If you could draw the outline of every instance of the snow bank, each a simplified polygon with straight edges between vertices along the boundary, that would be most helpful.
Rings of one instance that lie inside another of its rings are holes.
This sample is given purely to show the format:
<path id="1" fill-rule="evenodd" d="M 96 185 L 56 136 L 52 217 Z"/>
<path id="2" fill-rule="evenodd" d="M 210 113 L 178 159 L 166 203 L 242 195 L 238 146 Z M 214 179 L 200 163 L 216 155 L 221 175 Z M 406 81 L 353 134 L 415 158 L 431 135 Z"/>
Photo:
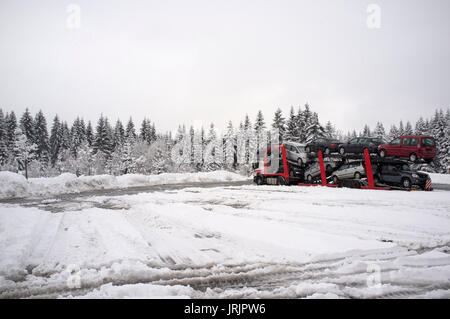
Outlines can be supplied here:
<path id="1" fill-rule="evenodd" d="M 431 177 L 432 183 L 441 184 L 450 184 L 450 174 L 444 174 L 430 173 L 426 173 Z"/>
<path id="2" fill-rule="evenodd" d="M 156 185 L 185 183 L 206 182 L 241 181 L 247 180 L 247 177 L 231 172 L 223 171 L 192 173 L 166 173 L 158 175 L 147 175 L 131 174 L 119 176 L 106 175 L 86 176 L 82 176 L 78 177 L 73 174 L 65 173 L 53 178 L 31 178 L 27 181 L 24 176 L 14 173 L 4 171 L 0 173 L 0 198 L 16 198 L 32 196 L 40 196 L 55 195 L 69 193 L 77 193 L 87 191 L 121 188 L 149 186 Z"/>

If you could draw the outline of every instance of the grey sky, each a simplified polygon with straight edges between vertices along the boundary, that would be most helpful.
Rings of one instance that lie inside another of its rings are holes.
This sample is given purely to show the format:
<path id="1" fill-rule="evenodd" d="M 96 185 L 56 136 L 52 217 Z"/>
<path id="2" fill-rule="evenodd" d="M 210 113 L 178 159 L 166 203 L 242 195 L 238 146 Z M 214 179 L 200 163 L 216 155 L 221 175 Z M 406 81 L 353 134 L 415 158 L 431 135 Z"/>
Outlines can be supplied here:
<path id="1" fill-rule="evenodd" d="M 94 121 L 102 112 L 114 122 L 119 116 L 124 122 L 130 115 L 137 121 L 146 116 L 156 123 L 158 131 L 173 130 L 181 123 L 207 126 L 212 121 L 222 129 L 230 119 L 237 125 L 248 112 L 253 121 L 258 109 L 262 109 L 267 120 L 271 122 L 276 107 L 281 107 L 287 117 L 290 106 L 309 104 L 319 114 L 321 122 L 331 121 L 345 131 L 353 128 L 360 130 L 366 122 L 373 128 L 377 120 L 383 121 L 387 127 L 401 119 L 414 121 L 421 115 L 430 116 L 435 108 L 448 108 L 450 99 L 450 0 L 418 1 L 354 1 L 350 0 L 280 1 L 217 0 L 161 1 L 40 1 L 0 0 L 0 109 L 22 113 L 27 106 L 33 113 L 40 109 L 51 118 L 56 112 L 70 122 L 77 115 Z M 381 7 L 381 29 L 369 29 L 365 23 L 369 14 L 365 11 L 371 2 Z M 67 5 L 76 3 L 81 9 L 81 29 L 67 28 Z"/>

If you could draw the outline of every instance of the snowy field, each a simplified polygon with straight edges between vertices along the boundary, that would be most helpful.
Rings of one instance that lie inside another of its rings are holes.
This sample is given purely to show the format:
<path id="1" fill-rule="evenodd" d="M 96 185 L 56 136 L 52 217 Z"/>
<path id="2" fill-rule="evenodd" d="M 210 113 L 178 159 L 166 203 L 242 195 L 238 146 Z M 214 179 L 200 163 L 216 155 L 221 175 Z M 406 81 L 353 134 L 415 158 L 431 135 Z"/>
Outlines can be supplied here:
<path id="1" fill-rule="evenodd" d="M 450 298 L 450 192 L 437 190 L 432 192 L 379 191 L 321 188 L 245 185 L 208 188 L 194 187 L 133 195 L 80 197 L 75 201 L 66 202 L 61 198 L 43 199 L 35 208 L 9 204 L 0 204 L 0 298 L 20 297 L 157 298 L 395 298 Z M 56 206 L 64 212 L 51 213 Z"/>

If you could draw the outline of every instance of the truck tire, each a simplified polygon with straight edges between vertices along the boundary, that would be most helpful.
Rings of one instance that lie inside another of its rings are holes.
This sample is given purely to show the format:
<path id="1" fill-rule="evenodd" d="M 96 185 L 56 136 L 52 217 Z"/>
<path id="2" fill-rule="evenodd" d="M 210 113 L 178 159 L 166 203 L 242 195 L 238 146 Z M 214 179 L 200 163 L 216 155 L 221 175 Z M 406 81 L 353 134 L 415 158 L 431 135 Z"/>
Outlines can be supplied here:
<path id="1" fill-rule="evenodd" d="M 354 177 L 354 178 L 358 180 L 361 179 L 361 174 L 359 172 L 355 172 Z"/>
<path id="2" fill-rule="evenodd" d="M 256 184 L 259 185 L 263 185 L 263 178 L 259 176 L 259 177 L 256 178 Z"/>

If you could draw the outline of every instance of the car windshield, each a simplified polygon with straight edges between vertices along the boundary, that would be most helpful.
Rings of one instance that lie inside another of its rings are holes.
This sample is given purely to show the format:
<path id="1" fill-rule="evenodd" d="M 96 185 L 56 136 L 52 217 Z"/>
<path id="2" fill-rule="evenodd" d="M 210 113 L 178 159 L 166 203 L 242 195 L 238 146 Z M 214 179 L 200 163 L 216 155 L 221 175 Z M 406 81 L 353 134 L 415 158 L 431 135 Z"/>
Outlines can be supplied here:
<path id="1" fill-rule="evenodd" d="M 430 138 L 423 138 L 422 141 L 422 145 L 425 146 L 435 146 L 435 144 L 434 139 Z"/>
<path id="2" fill-rule="evenodd" d="M 404 164 L 401 166 L 401 170 L 406 171 L 411 171 L 411 169 L 409 165 L 408 164 Z"/>

